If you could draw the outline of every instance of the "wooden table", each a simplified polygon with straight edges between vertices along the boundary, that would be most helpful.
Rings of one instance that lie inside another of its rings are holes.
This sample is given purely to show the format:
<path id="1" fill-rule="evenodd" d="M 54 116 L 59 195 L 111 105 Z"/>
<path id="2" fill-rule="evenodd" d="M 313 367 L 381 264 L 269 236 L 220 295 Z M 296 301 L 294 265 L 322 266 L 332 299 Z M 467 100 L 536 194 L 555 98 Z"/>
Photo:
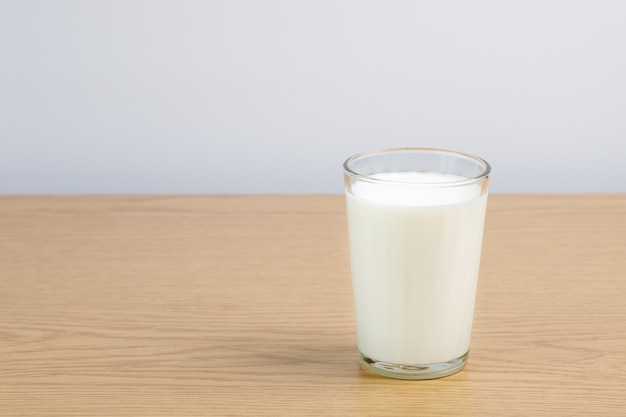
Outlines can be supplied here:
<path id="1" fill-rule="evenodd" d="M 373 376 L 358 368 L 344 205 L 342 196 L 164 196 L 0 197 L 0 416 L 171 416 L 248 415 L 391 416 L 626 415 L 626 195 L 492 195 L 490 199 L 470 359 L 466 370 L 447 378 L 428 381 L 400 381 Z"/>

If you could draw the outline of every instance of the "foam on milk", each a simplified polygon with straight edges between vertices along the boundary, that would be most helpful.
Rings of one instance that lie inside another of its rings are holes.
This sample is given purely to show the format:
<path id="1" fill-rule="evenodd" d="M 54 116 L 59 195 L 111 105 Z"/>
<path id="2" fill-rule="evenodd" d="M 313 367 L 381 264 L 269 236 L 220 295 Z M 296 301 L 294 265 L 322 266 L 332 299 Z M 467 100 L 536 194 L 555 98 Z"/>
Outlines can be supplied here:
<path id="1" fill-rule="evenodd" d="M 414 172 L 381 173 L 373 177 L 384 181 L 373 182 L 357 181 L 346 194 L 347 203 L 351 258 L 359 350 L 371 359 L 398 364 L 417 365 L 443 362 L 460 357 L 469 349 L 487 195 L 482 195 L 479 185 L 461 182 L 466 178 L 446 174 Z M 446 183 L 442 188 L 432 185 Z"/>
<path id="2" fill-rule="evenodd" d="M 454 186 L 458 183 L 462 184 L 468 178 L 457 175 L 429 172 L 387 172 L 371 175 L 370 178 L 384 181 L 372 182 L 360 181 L 352 185 L 352 194 L 368 200 L 387 204 L 431 206 L 456 203 L 469 200 L 478 197 L 481 191 L 479 185 L 469 186 Z M 436 185 L 448 184 L 443 188 Z"/>

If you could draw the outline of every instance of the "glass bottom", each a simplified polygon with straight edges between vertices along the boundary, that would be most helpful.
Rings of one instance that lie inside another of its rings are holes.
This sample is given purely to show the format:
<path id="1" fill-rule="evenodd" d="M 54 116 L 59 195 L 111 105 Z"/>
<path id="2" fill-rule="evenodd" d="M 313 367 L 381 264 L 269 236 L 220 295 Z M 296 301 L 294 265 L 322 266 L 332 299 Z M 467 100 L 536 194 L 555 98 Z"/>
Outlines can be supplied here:
<path id="1" fill-rule="evenodd" d="M 377 375 L 398 379 L 415 380 L 433 379 L 445 377 L 456 373 L 460 371 L 466 366 L 469 353 L 469 351 L 460 357 L 446 362 L 420 365 L 410 365 L 394 364 L 375 360 L 368 357 L 360 352 L 360 362 L 364 369 Z"/>

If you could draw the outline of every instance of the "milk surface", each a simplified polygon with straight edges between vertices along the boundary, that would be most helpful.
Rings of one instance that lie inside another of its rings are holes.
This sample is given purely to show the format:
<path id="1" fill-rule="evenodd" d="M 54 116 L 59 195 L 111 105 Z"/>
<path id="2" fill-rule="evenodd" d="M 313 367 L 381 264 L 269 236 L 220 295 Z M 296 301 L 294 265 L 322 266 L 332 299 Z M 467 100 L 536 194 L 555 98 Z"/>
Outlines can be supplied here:
<path id="1" fill-rule="evenodd" d="M 479 185 L 473 184 L 449 187 L 437 187 L 432 184 L 449 184 L 465 178 L 446 174 L 432 173 L 402 172 L 378 174 L 374 177 L 385 181 L 376 184 L 358 180 L 346 194 L 359 351 L 371 359 L 398 364 L 413 365 L 445 362 L 460 357 L 469 350 L 476 288 L 482 242 L 487 195 L 482 195 Z"/>

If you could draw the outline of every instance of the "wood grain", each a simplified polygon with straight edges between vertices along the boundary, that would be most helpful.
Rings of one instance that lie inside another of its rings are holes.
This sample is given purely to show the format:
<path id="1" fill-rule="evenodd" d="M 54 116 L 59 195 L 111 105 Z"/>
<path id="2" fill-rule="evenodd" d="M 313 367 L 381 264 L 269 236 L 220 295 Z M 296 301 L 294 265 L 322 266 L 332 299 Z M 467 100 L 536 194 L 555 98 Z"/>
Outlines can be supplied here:
<path id="1" fill-rule="evenodd" d="M 494 195 L 490 197 L 470 361 L 465 371 L 444 379 L 428 381 L 401 381 L 372 376 L 359 368 L 356 353 L 344 204 L 342 196 L 3 196 L 0 203 L 0 416 L 58 416 L 357 415 L 361 416 L 418 415 L 500 416 L 527 415 L 623 415 L 626 407 L 626 195 Z"/>

